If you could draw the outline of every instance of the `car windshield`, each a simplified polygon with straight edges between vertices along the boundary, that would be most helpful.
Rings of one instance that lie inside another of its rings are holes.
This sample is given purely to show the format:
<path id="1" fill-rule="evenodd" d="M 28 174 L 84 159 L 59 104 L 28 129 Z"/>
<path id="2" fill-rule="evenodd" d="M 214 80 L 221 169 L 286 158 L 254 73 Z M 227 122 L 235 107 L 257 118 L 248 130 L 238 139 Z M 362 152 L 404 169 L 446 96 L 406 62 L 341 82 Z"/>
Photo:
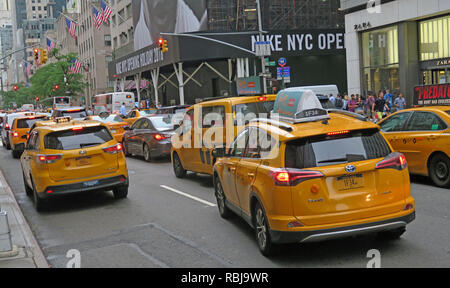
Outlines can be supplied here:
<path id="1" fill-rule="evenodd" d="M 27 129 L 32 127 L 36 122 L 45 120 L 45 117 L 41 117 L 39 118 L 35 118 L 23 119 L 19 119 L 17 122 L 17 128 L 20 129 Z"/>
<path id="2" fill-rule="evenodd" d="M 374 129 L 357 132 L 353 132 L 346 135 L 329 137 L 325 136 L 314 137 L 307 139 L 295 140 L 286 144 L 286 156 L 285 160 L 287 168 L 295 168 L 302 169 L 354 162 L 382 158 L 388 156 L 392 151 L 384 139 L 378 131 Z"/>
<path id="3" fill-rule="evenodd" d="M 153 125 L 158 131 L 171 130 L 174 128 L 172 117 L 152 117 L 151 120 Z"/>
<path id="4" fill-rule="evenodd" d="M 156 110 L 141 110 L 140 113 L 142 114 L 149 115 L 156 114 Z"/>
<path id="5" fill-rule="evenodd" d="M 55 97 L 55 104 L 70 104 L 70 98 L 68 97 Z"/>
<path id="6" fill-rule="evenodd" d="M 63 117 L 67 117 L 68 116 L 72 118 L 73 119 L 77 119 L 84 118 L 88 116 L 86 112 L 87 111 L 82 111 L 76 110 L 78 111 L 63 111 L 62 113 Z"/>
<path id="7" fill-rule="evenodd" d="M 450 115 L 450 110 L 448 111 L 445 112 Z"/>
<path id="8" fill-rule="evenodd" d="M 69 130 L 54 132 L 49 134 L 44 137 L 44 144 L 46 149 L 59 150 L 73 150 L 101 145 L 112 140 L 113 139 L 108 129 L 102 126 L 98 126 L 94 127 L 87 127 L 80 130 L 75 131 L 71 129 Z"/>
<path id="9" fill-rule="evenodd" d="M 92 120 L 98 121 L 104 123 L 114 123 L 123 122 L 122 118 L 120 116 L 116 115 L 110 115 L 109 117 L 103 118 L 99 116 L 94 116 L 93 115 Z"/>

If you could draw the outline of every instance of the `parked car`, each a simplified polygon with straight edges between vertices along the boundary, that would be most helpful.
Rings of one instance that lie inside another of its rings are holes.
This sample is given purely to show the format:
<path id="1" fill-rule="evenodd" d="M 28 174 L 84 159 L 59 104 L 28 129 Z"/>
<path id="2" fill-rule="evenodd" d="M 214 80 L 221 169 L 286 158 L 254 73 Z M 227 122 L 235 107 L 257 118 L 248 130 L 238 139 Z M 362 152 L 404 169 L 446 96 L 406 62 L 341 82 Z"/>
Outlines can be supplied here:
<path id="1" fill-rule="evenodd" d="M 170 117 L 163 115 L 156 116 L 150 116 L 141 118 L 135 122 L 135 123 L 123 136 L 124 155 L 132 155 L 143 156 L 145 160 L 149 162 L 153 159 L 159 157 L 165 157 L 170 155 L 171 147 L 171 137 L 175 134 L 174 130 L 174 126 Z"/>

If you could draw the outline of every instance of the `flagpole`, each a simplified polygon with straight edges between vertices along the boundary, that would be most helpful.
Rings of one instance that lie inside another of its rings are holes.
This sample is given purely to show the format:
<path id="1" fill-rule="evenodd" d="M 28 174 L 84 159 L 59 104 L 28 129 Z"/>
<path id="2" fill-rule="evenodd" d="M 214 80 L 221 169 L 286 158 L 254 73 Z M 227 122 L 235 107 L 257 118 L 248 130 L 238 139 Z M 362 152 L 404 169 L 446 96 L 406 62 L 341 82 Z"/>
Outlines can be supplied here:
<path id="1" fill-rule="evenodd" d="M 65 17 L 78 25 L 78 21 L 76 21 L 70 17 L 65 14 L 61 12 L 60 14 L 64 16 Z"/>

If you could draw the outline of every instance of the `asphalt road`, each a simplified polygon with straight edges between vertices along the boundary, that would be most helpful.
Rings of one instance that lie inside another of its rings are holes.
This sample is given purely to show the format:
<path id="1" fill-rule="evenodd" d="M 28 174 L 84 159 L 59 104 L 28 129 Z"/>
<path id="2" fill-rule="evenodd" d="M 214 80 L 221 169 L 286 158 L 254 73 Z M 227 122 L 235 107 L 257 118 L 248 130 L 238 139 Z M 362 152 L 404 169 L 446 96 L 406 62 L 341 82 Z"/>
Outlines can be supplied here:
<path id="1" fill-rule="evenodd" d="M 381 252 L 381 267 L 450 267 L 450 190 L 435 188 L 426 178 L 413 177 L 412 193 L 416 200 L 417 219 L 411 224 L 401 240 L 386 243 L 371 236 L 337 240 L 319 243 L 287 245 L 282 248 L 279 256 L 268 260 L 259 253 L 253 232 L 245 222 L 236 217 L 227 221 L 219 217 L 214 196 L 211 178 L 206 176 L 191 174 L 185 179 L 179 180 L 173 174 L 171 165 L 168 160 L 160 160 L 149 164 L 138 158 L 127 158 L 131 182 L 128 199 L 118 201 L 114 200 L 111 192 L 70 196 L 53 201 L 49 210 L 43 213 L 37 213 L 30 198 L 25 195 L 22 179 L 20 162 L 13 159 L 10 152 L 0 146 L 0 167 L 15 194 L 20 206 L 49 262 L 54 267 L 65 267 L 70 258 L 66 257 L 69 250 L 76 249 L 81 251 L 81 267 L 209 267 L 237 267 L 241 268 L 268 267 L 366 267 L 368 261 L 367 252 L 374 248 Z"/>

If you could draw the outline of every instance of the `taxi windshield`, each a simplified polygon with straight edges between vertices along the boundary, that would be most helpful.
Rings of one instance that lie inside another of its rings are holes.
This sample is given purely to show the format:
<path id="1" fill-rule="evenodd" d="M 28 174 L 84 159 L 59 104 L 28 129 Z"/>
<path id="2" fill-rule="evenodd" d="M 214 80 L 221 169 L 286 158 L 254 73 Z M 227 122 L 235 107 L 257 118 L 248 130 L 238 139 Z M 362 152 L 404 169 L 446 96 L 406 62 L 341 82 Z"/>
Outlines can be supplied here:
<path id="1" fill-rule="evenodd" d="M 286 151 L 286 167 L 302 169 L 326 166 L 382 158 L 386 157 L 392 152 L 388 145 L 379 132 L 375 130 L 368 130 L 366 131 L 354 132 L 336 137 L 322 136 L 305 139 L 295 140 L 287 144 Z"/>
<path id="2" fill-rule="evenodd" d="M 27 129 L 32 127 L 36 122 L 45 120 L 45 117 L 39 117 L 41 118 L 37 118 L 19 119 L 17 122 L 17 129 Z"/>
<path id="3" fill-rule="evenodd" d="M 93 115 L 92 120 L 98 121 L 104 123 L 114 123 L 123 122 L 122 118 L 120 116 L 116 115 L 111 115 L 105 118 L 98 116 L 94 116 Z"/>
<path id="4" fill-rule="evenodd" d="M 94 127 L 87 127 L 80 129 L 75 130 L 71 129 L 67 130 L 50 133 L 44 137 L 44 144 L 46 149 L 59 150 L 73 150 L 91 147 L 101 145 L 112 140 L 113 139 L 107 128 L 100 126 Z"/>

